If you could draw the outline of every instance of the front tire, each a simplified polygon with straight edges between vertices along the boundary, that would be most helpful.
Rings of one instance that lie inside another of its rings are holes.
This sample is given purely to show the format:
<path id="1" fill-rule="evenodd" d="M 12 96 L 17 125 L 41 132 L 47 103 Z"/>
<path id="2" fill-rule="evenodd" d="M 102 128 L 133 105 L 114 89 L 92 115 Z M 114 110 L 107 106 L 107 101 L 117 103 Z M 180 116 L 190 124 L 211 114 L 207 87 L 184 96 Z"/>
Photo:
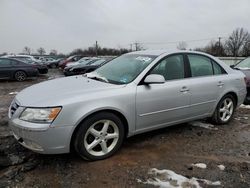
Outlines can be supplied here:
<path id="1" fill-rule="evenodd" d="M 106 112 L 102 112 L 93 115 L 86 119 L 80 126 L 76 134 L 74 142 L 74 146 L 77 153 L 83 158 L 90 161 L 101 160 L 109 157 L 115 153 L 120 147 L 123 141 L 124 137 L 124 126 L 121 120 L 117 116 L 112 113 Z"/>
<path id="2" fill-rule="evenodd" d="M 226 124 L 228 123 L 232 120 L 236 106 L 236 101 L 234 97 L 230 94 L 227 94 L 222 98 L 218 104 L 214 113 L 212 117 L 212 122 L 216 124 Z"/>

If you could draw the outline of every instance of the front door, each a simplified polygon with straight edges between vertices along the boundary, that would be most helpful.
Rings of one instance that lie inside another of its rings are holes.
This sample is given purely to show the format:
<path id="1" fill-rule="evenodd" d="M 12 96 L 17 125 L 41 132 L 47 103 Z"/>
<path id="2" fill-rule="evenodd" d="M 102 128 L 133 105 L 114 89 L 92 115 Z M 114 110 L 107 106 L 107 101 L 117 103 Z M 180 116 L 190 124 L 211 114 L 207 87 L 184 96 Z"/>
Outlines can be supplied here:
<path id="1" fill-rule="evenodd" d="M 165 77 L 166 82 L 162 84 L 154 84 L 146 85 L 142 84 L 137 86 L 136 103 L 136 110 L 137 120 L 136 131 L 142 131 L 148 129 L 152 129 L 183 120 L 189 118 L 189 106 L 190 102 L 189 83 L 188 79 L 185 79 L 184 59 L 182 55 L 172 55 L 160 61 L 157 66 L 150 71 L 149 74 L 159 74 Z"/>

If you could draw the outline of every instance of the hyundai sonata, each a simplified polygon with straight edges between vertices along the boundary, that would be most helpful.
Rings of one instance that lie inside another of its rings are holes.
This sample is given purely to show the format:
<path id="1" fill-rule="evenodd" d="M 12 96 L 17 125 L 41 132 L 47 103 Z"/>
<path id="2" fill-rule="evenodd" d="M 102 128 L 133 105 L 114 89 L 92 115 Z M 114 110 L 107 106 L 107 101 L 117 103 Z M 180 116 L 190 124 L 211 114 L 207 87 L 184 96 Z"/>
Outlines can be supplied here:
<path id="1" fill-rule="evenodd" d="M 45 154 L 66 153 L 74 149 L 82 157 L 89 160 L 97 160 L 107 158 L 117 151 L 126 137 L 176 124 L 209 117 L 215 124 L 226 124 L 231 120 L 236 107 L 243 103 L 246 93 L 246 86 L 243 73 L 232 69 L 216 58 L 207 54 L 188 51 L 177 51 L 173 52 L 159 51 L 137 51 L 117 57 L 93 72 L 88 74 L 56 79 L 40 83 L 27 88 L 20 92 L 11 103 L 9 110 L 9 125 L 13 131 L 15 138 L 24 146 L 34 151 Z"/>

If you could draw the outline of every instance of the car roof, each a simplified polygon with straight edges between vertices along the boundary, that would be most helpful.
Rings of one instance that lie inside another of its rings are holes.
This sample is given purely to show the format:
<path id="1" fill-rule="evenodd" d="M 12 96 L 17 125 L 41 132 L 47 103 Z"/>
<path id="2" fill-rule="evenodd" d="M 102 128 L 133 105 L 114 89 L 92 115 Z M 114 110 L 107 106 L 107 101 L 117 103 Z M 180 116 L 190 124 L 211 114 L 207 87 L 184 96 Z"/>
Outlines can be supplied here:
<path id="1" fill-rule="evenodd" d="M 203 55 L 210 56 L 210 55 L 205 53 L 196 51 L 188 50 L 144 50 L 140 51 L 136 51 L 128 53 L 130 54 L 143 55 L 149 55 L 156 56 L 165 55 L 177 53 L 193 53 Z"/>

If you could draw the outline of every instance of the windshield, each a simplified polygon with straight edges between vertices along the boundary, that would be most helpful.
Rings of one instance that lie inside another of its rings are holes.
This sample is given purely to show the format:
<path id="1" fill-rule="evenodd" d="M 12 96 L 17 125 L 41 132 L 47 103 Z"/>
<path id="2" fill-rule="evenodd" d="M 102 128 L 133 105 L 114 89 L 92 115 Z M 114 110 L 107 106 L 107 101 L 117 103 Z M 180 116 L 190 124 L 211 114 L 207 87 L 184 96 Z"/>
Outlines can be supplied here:
<path id="1" fill-rule="evenodd" d="M 78 63 L 80 63 L 82 65 L 88 64 L 89 62 L 89 60 L 83 59 L 79 60 Z"/>
<path id="2" fill-rule="evenodd" d="M 27 63 L 33 64 L 36 62 L 32 61 L 29 57 L 15 57 L 15 59 L 18 59 L 26 62 Z"/>
<path id="3" fill-rule="evenodd" d="M 248 58 L 247 58 L 242 61 L 235 66 L 235 68 L 242 69 L 250 69 L 250 57 Z"/>
<path id="4" fill-rule="evenodd" d="M 126 84 L 131 82 L 157 57 L 155 56 L 142 55 L 130 54 L 126 54 L 112 60 L 95 71 L 96 73 L 97 74 L 103 77 L 112 83 L 122 84 Z"/>
<path id="5" fill-rule="evenodd" d="M 105 59 L 101 59 L 96 61 L 92 63 L 90 64 L 92 65 L 99 65 L 106 61 Z"/>

